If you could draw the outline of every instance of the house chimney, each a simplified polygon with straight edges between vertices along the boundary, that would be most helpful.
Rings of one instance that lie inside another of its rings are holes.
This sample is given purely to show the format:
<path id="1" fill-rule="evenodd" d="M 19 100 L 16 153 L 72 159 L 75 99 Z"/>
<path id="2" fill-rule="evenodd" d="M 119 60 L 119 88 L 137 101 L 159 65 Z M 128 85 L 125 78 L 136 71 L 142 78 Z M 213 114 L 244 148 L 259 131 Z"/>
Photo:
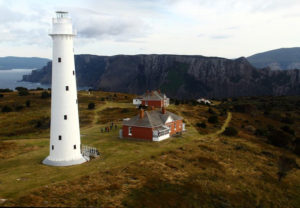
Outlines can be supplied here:
<path id="1" fill-rule="evenodd" d="M 166 111 L 165 107 L 162 107 L 162 114 L 165 114 L 166 112 Z"/>
<path id="2" fill-rule="evenodd" d="M 144 109 L 140 109 L 140 119 L 143 119 L 144 117 Z"/>

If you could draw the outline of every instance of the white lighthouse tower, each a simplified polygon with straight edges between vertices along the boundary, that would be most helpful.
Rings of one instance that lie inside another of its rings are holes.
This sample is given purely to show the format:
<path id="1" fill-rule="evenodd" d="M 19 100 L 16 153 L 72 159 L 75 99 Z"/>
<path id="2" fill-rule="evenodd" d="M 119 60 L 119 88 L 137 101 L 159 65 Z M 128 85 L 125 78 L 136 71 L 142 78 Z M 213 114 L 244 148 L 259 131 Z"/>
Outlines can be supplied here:
<path id="1" fill-rule="evenodd" d="M 72 23 L 67 12 L 58 11 L 56 14 L 56 18 L 53 18 L 52 25 L 52 30 L 49 35 L 52 37 L 53 43 L 52 75 L 51 108 L 51 119 L 50 142 L 50 155 L 42 162 L 47 165 L 58 166 L 66 166 L 80 164 L 87 161 L 82 155 L 80 148 L 81 147 L 78 111 L 77 91 L 76 82 L 73 45 L 73 38 L 76 34 L 72 28 Z"/>

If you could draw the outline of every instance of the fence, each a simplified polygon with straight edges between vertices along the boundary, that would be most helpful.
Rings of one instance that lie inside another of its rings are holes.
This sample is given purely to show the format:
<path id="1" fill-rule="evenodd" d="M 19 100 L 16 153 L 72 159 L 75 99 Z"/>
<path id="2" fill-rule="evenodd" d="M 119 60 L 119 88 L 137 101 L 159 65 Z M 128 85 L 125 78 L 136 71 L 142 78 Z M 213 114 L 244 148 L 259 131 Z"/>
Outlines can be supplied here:
<path id="1" fill-rule="evenodd" d="M 87 145 L 82 145 L 81 147 L 81 151 L 82 155 L 90 158 L 92 157 L 95 158 L 99 156 L 100 154 L 98 150 L 94 147 L 86 146 Z"/>

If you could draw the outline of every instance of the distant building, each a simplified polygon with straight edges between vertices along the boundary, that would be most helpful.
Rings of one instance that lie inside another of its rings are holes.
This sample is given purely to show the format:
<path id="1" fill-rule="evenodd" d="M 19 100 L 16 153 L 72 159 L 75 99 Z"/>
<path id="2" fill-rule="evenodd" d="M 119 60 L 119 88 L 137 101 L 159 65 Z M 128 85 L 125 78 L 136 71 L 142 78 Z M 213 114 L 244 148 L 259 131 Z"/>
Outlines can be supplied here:
<path id="1" fill-rule="evenodd" d="M 169 103 L 169 98 L 167 98 L 167 96 L 159 91 L 159 90 L 155 91 L 148 91 L 140 97 L 136 98 L 133 99 L 133 104 L 137 106 L 143 105 L 144 106 L 154 107 L 157 108 L 168 107 Z"/>
<path id="2" fill-rule="evenodd" d="M 213 104 L 212 103 L 212 102 L 206 99 L 202 98 L 196 100 L 198 101 L 196 102 L 209 105 Z"/>
<path id="3" fill-rule="evenodd" d="M 185 125 L 183 122 L 183 118 L 175 114 L 165 110 L 164 106 L 161 110 L 157 110 L 145 111 L 141 108 L 139 115 L 132 118 L 128 118 L 123 120 L 123 126 L 120 132 L 120 138 L 130 138 L 141 139 L 151 141 L 161 141 L 168 138 L 173 135 L 185 131 Z"/>

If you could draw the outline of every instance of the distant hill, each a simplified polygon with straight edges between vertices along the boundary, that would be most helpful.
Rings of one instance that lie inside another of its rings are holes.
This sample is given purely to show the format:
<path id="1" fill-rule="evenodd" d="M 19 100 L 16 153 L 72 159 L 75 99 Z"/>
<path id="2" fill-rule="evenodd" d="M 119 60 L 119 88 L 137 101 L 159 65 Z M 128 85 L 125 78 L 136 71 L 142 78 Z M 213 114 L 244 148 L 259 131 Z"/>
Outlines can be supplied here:
<path id="1" fill-rule="evenodd" d="M 77 82 L 79 86 L 89 86 L 95 89 L 100 89 L 106 91 L 119 92 L 123 92 L 135 94 L 143 94 L 146 90 L 157 89 L 161 89 L 171 98 L 187 99 L 203 97 L 217 98 L 228 97 L 270 95 L 300 95 L 300 70 L 280 70 L 258 69 L 254 68 L 244 57 L 233 60 L 223 58 L 213 57 L 178 55 L 129 55 L 107 56 L 83 55 L 76 55 L 75 59 Z M 38 82 L 45 84 L 51 84 L 51 61 L 48 65 L 38 70 L 33 70 L 31 75 L 23 75 L 23 81 Z"/>
<path id="2" fill-rule="evenodd" d="M 283 69 L 281 70 L 290 69 L 300 69 L 300 47 L 296 47 L 294 48 L 283 48 L 264 52 L 253 55 L 247 58 L 250 63 L 254 66 L 258 68 L 270 67 L 272 69 Z"/>
<path id="3" fill-rule="evenodd" d="M 33 69 L 40 68 L 46 65 L 50 60 L 45 58 L 31 57 L 17 57 L 9 56 L 7 57 L 0 57 L 0 70 L 19 69 Z"/>

